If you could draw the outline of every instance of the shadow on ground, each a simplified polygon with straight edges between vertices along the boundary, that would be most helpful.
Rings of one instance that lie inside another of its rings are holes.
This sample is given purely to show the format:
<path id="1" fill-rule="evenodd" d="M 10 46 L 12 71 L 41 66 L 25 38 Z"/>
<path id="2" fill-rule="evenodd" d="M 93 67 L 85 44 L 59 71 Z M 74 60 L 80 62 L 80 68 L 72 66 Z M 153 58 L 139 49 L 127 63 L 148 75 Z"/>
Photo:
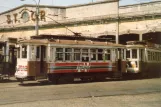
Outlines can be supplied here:
<path id="1" fill-rule="evenodd" d="M 153 79 L 151 78 L 145 78 L 139 79 L 141 78 L 137 79 L 139 78 L 132 78 L 126 79 L 128 78 L 124 79 L 111 79 L 107 78 L 109 79 L 105 79 L 94 81 L 82 81 L 78 80 L 71 82 L 60 81 L 56 84 L 53 83 L 48 81 L 49 80 L 44 79 L 46 80 L 32 81 L 24 81 L 23 83 L 19 83 L 20 86 L 28 87 L 35 86 L 39 86 L 52 85 L 56 85 L 71 84 L 85 84 L 97 82 L 111 82 L 115 81 L 119 82 L 124 81 L 139 80 L 148 79 Z"/>
<path id="2" fill-rule="evenodd" d="M 17 80 L 9 79 L 2 79 L 4 80 L 0 80 L 0 83 L 7 83 L 18 82 Z"/>

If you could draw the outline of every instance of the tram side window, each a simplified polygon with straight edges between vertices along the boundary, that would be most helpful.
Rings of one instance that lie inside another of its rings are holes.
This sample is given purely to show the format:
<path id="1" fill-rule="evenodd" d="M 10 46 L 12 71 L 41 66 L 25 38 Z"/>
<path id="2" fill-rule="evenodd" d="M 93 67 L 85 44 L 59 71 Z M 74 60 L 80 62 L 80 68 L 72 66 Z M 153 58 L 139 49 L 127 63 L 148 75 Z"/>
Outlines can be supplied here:
<path id="1" fill-rule="evenodd" d="M 140 54 L 140 60 L 143 61 L 144 59 L 144 50 L 142 49 L 141 48 L 139 52 L 140 52 L 139 56 Z"/>
<path id="2" fill-rule="evenodd" d="M 132 58 L 137 58 L 137 49 L 132 49 Z"/>
<path id="3" fill-rule="evenodd" d="M 110 49 L 106 49 L 104 50 L 105 52 L 104 51 L 105 55 L 104 60 L 110 60 L 111 58 L 111 50 Z"/>
<path id="4" fill-rule="evenodd" d="M 36 50 L 36 58 L 40 58 L 40 47 L 37 47 Z"/>
<path id="5" fill-rule="evenodd" d="M 130 58 L 130 50 L 127 50 L 126 53 L 126 58 Z"/>
<path id="6" fill-rule="evenodd" d="M 22 58 L 27 58 L 27 46 L 22 46 Z"/>
<path id="7" fill-rule="evenodd" d="M 97 49 L 91 49 L 90 52 L 90 56 L 92 61 L 96 61 L 96 53 Z"/>
<path id="8" fill-rule="evenodd" d="M 157 55 L 155 51 L 153 57 L 154 55 L 154 61 L 158 60 L 157 59 Z"/>
<path id="9" fill-rule="evenodd" d="M 148 60 L 151 61 L 152 60 L 151 56 L 151 52 L 149 50 L 148 53 Z"/>
<path id="10" fill-rule="evenodd" d="M 156 53 L 152 52 L 152 59 L 154 62 L 155 58 L 155 54 Z"/>
<path id="11" fill-rule="evenodd" d="M 63 61 L 64 53 L 63 52 L 63 48 L 56 48 L 56 61 Z"/>
<path id="12" fill-rule="evenodd" d="M 159 61 L 159 52 L 156 52 L 156 60 Z"/>
<path id="13" fill-rule="evenodd" d="M 70 48 L 65 48 L 65 61 L 71 61 L 72 59 L 72 49 Z"/>
<path id="14" fill-rule="evenodd" d="M 80 61 L 80 57 L 81 53 L 80 49 L 74 49 L 74 61 Z"/>
<path id="15" fill-rule="evenodd" d="M 88 49 L 82 49 L 82 61 L 84 62 L 88 62 L 89 60 L 89 58 Z"/>
<path id="16" fill-rule="evenodd" d="M 17 58 L 20 58 L 20 47 L 18 47 L 17 52 Z"/>
<path id="17" fill-rule="evenodd" d="M 44 54 L 43 55 L 43 58 L 46 58 L 46 46 L 41 46 L 41 51 L 44 51 L 40 53 Z"/>
<path id="18" fill-rule="evenodd" d="M 98 61 L 99 61 L 103 60 L 103 49 L 98 49 Z"/>

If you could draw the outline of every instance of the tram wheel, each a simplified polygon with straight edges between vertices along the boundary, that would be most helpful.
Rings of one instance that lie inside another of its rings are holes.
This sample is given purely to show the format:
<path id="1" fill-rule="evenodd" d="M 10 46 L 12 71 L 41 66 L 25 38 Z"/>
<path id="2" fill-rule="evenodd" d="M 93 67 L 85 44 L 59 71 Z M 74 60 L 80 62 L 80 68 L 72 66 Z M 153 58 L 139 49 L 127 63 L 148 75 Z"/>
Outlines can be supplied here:
<path id="1" fill-rule="evenodd" d="M 60 78 L 56 75 L 52 74 L 48 74 L 48 80 L 52 82 L 53 84 L 57 84 L 59 79 Z"/>
<path id="2" fill-rule="evenodd" d="M 29 79 L 27 80 L 32 80 L 30 81 L 35 80 L 36 80 L 36 77 L 35 76 L 31 76 L 27 78 Z"/>
<path id="3" fill-rule="evenodd" d="M 3 77 L 0 77 L 0 80 L 3 80 Z"/>

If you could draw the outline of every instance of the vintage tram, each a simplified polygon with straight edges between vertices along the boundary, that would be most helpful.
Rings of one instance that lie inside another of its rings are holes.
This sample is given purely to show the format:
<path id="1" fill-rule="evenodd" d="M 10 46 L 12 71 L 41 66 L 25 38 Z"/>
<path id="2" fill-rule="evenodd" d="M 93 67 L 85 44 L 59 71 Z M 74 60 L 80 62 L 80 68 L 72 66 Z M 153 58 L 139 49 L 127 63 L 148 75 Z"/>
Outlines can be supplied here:
<path id="1" fill-rule="evenodd" d="M 49 81 L 51 81 L 57 84 L 59 80 L 64 79 L 68 81 L 73 81 L 74 78 L 78 78 L 82 80 L 91 79 L 89 80 L 104 78 L 108 77 L 115 78 L 121 78 L 123 72 L 127 71 L 126 70 L 126 59 L 125 54 L 126 50 L 124 45 L 115 44 L 107 42 L 103 42 L 88 40 L 72 40 L 52 39 L 33 39 L 29 40 L 25 40 L 21 41 L 18 44 L 17 66 L 17 70 L 15 74 L 15 78 L 22 80 L 26 78 L 32 78 L 47 77 Z"/>
<path id="2" fill-rule="evenodd" d="M 144 78 L 151 77 L 160 77 L 161 75 L 161 45 L 151 43 L 144 41 L 129 41 L 126 46 L 127 50 L 126 52 L 127 64 L 127 71 L 126 69 L 127 74 L 132 74 L 138 77 Z"/>
<path id="3" fill-rule="evenodd" d="M 7 38 L 5 39 L 1 39 L 0 42 L 0 80 L 7 79 L 9 79 L 10 76 L 13 76 L 16 70 L 16 63 L 17 59 L 16 58 L 17 54 L 16 52 L 17 50 L 15 46 L 16 46 L 17 40 L 16 38 Z"/>

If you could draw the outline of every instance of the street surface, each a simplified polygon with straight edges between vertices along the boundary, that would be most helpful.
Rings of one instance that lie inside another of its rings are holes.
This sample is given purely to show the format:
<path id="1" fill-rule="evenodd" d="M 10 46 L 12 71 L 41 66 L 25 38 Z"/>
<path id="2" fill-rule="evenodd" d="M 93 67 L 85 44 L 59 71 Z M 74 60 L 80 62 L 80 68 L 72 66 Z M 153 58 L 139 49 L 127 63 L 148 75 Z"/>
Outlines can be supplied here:
<path id="1" fill-rule="evenodd" d="M 153 79 L 136 80 L 120 81 L 112 81 L 96 82 L 82 83 L 78 82 L 71 84 L 64 84 L 54 85 L 44 80 L 40 82 L 34 81 L 25 81 L 23 85 L 20 85 L 20 83 L 15 81 L 16 80 L 0 82 L 0 107 L 161 107 L 161 78 L 155 78 Z"/>

